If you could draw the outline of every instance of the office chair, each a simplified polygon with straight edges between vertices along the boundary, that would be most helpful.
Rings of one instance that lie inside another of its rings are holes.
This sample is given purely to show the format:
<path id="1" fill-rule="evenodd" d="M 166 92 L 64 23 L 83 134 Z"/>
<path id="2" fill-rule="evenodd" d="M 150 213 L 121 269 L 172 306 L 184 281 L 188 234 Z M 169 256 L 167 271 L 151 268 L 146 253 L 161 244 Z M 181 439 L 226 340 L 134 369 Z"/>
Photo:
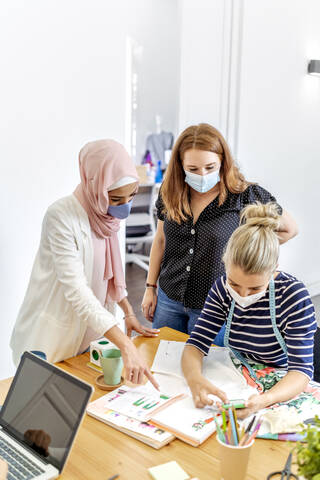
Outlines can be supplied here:
<path id="1" fill-rule="evenodd" d="M 149 264 L 149 256 L 136 252 L 138 251 L 147 244 L 151 244 L 154 238 L 156 229 L 154 214 L 154 196 L 155 184 L 141 184 L 137 195 L 134 197 L 130 215 L 127 219 L 126 226 L 126 255 L 125 259 L 126 263 L 134 263 L 148 272 Z"/>

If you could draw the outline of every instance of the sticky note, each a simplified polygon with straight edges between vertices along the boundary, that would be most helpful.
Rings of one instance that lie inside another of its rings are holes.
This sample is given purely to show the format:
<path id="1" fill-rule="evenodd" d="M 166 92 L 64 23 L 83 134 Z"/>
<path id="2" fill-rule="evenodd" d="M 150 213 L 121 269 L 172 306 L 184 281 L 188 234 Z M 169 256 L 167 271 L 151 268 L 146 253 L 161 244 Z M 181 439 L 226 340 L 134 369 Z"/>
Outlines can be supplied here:
<path id="1" fill-rule="evenodd" d="M 170 462 L 153 467 L 149 468 L 148 471 L 151 476 L 154 480 L 167 480 L 171 479 L 178 480 L 187 480 L 191 478 L 179 465 L 175 460 Z"/>

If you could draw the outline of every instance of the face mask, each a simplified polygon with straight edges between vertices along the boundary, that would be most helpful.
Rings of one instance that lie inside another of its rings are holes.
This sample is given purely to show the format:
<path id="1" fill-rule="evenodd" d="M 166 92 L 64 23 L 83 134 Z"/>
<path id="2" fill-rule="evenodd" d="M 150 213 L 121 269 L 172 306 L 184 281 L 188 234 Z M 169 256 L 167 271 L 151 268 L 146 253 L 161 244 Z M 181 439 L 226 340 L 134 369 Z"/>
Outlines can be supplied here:
<path id="1" fill-rule="evenodd" d="M 119 219 L 124 219 L 128 217 L 130 213 L 132 204 L 132 200 L 129 202 L 124 204 L 118 205 L 110 205 L 108 208 L 107 213 L 112 216 Z"/>
<path id="2" fill-rule="evenodd" d="M 248 307 L 256 302 L 264 296 L 266 292 L 266 290 L 261 291 L 255 294 L 244 297 L 240 296 L 227 282 L 226 285 L 228 291 L 237 304 L 244 308 Z"/>
<path id="3" fill-rule="evenodd" d="M 220 180 L 219 174 L 219 170 L 207 174 L 202 176 L 185 170 L 185 182 L 192 188 L 200 193 L 206 193 L 216 185 Z"/>

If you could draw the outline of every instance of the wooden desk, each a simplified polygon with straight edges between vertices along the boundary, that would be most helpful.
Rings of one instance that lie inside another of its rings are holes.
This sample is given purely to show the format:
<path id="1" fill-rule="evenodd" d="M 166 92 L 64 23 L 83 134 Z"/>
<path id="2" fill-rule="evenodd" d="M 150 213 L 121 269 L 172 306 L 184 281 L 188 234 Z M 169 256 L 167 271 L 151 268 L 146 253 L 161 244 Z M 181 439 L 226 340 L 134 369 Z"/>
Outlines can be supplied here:
<path id="1" fill-rule="evenodd" d="M 59 478 L 66 480 L 106 480 L 116 473 L 120 474 L 119 480 L 150 480 L 147 468 L 173 460 L 177 461 L 188 474 L 203 480 L 219 480 L 219 463 L 217 457 L 217 443 L 214 435 L 199 447 L 195 448 L 177 439 L 158 451 L 124 434 L 89 416 L 85 416 L 64 472 Z M 264 480 L 269 472 L 283 468 L 290 449 L 286 442 L 263 440 L 256 440 L 252 450 L 248 469 L 247 480 Z M 162 328 L 158 338 L 148 338 L 139 337 L 135 339 L 135 344 L 151 366 L 160 339 L 184 341 L 188 336 L 169 328 Z M 58 366 L 93 385 L 98 373 L 86 366 L 89 357 L 88 353 L 72 358 L 58 364 Z M 10 385 L 11 379 L 0 381 L 0 404 L 2 403 Z M 96 388 L 92 401 L 107 393 Z"/>

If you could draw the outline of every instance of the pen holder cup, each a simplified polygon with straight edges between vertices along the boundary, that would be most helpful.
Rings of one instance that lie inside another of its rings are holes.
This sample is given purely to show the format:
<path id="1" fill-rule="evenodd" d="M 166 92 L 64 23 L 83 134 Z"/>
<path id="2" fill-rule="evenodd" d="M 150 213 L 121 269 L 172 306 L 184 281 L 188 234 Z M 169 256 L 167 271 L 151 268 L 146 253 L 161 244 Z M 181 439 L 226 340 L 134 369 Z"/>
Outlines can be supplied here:
<path id="1" fill-rule="evenodd" d="M 241 446 L 230 445 L 223 442 L 217 437 L 217 439 L 219 450 L 220 470 L 221 474 L 221 480 L 246 480 L 246 475 L 247 469 L 251 448 L 254 443 L 254 440 L 251 441 L 249 445 Z"/>

